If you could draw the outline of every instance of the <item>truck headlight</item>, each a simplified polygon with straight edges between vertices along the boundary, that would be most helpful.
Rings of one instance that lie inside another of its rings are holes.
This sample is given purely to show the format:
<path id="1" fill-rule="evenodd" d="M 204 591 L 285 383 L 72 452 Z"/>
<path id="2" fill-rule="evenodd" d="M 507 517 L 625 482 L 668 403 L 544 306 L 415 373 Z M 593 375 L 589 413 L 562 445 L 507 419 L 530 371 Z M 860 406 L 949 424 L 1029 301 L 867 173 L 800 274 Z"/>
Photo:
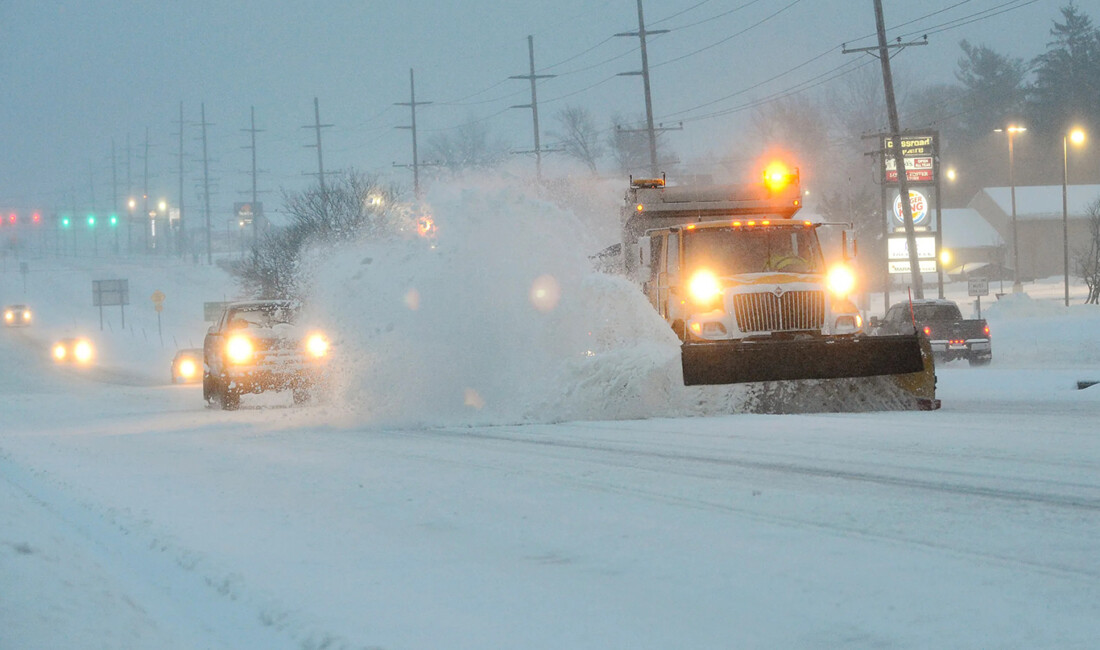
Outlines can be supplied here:
<path id="1" fill-rule="evenodd" d="M 322 357 L 326 355 L 329 349 L 329 343 L 325 337 L 319 333 L 314 333 L 309 336 L 306 341 L 306 348 L 310 355 L 316 358 Z"/>
<path id="2" fill-rule="evenodd" d="M 248 336 L 242 335 L 235 335 L 230 338 L 226 345 L 226 352 L 229 359 L 232 363 L 242 364 L 251 361 L 253 357 L 254 349 L 252 342 Z"/>
<path id="3" fill-rule="evenodd" d="M 844 265 L 837 265 L 828 270 L 826 281 L 829 289 L 835 296 L 842 297 L 848 296 L 855 289 L 855 276 L 852 270 L 848 267 Z"/>
<path id="4" fill-rule="evenodd" d="M 721 285 L 717 277 L 714 273 L 707 270 L 699 270 L 690 279 L 688 287 L 691 298 L 696 302 L 702 305 L 709 304 L 718 298 L 721 294 Z"/>

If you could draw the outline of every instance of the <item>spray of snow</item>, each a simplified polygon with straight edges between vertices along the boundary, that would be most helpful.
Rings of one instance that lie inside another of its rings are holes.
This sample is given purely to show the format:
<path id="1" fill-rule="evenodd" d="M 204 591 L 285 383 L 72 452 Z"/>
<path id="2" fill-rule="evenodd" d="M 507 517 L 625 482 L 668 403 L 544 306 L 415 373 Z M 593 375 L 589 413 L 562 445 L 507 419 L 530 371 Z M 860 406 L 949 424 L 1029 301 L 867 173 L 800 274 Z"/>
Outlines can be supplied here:
<path id="1" fill-rule="evenodd" d="M 595 272 L 589 255 L 605 245 L 591 234 L 601 231 L 571 212 L 503 180 L 480 180 L 439 187 L 428 197 L 438 236 L 433 240 L 369 242 L 325 254 L 313 263 L 312 306 L 318 318 L 332 325 L 342 363 L 334 375 L 332 400 L 357 421 L 413 426 L 651 417 L 714 410 L 730 412 L 734 388 L 684 390 L 680 373 L 678 340 L 634 285 L 624 279 Z M 614 212 L 605 217 L 618 224 Z"/>

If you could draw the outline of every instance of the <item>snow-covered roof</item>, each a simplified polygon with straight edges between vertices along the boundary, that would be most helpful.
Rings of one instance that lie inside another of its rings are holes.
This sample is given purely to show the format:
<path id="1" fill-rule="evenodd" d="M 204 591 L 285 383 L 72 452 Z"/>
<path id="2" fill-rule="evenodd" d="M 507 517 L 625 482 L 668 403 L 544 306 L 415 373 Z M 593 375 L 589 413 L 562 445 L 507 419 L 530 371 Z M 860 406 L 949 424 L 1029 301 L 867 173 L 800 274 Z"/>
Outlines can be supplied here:
<path id="1" fill-rule="evenodd" d="M 999 234 L 976 210 L 969 208 L 958 208 L 952 209 L 947 208 L 942 209 L 944 246 L 951 248 L 966 248 L 995 247 L 1003 244 L 1003 240 Z"/>
<path id="2" fill-rule="evenodd" d="M 1037 219 L 1062 217 L 1062 185 L 1050 185 L 1048 186 L 1019 186 L 1015 187 L 1017 218 Z M 1100 185 L 1070 185 L 1067 189 L 1067 209 L 1070 216 L 1084 217 L 1088 205 L 1100 198 Z M 992 187 L 981 190 L 990 197 L 1005 214 L 1012 214 L 1011 187 Z"/>

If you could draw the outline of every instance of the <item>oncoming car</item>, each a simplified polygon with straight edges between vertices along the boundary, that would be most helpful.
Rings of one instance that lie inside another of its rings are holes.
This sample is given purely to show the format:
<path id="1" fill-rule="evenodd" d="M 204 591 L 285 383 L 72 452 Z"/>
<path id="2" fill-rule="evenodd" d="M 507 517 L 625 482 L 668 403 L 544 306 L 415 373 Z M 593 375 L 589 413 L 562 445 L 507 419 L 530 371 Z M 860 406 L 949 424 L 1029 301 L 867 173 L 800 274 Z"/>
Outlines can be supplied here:
<path id="1" fill-rule="evenodd" d="M 81 337 L 79 338 L 65 338 L 55 343 L 51 348 L 51 356 L 56 363 L 61 364 L 84 366 L 90 364 L 94 360 L 95 352 L 94 346 L 89 339 Z"/>
<path id="2" fill-rule="evenodd" d="M 203 354 L 204 367 L 203 382 L 203 398 L 227 410 L 239 408 L 241 394 L 291 390 L 296 404 L 308 401 L 315 389 L 320 389 L 331 351 L 328 339 L 323 333 L 304 327 L 300 322 L 300 308 L 295 302 L 283 300 L 262 300 L 229 303 L 216 323 L 210 327 L 204 341 Z"/>
<path id="3" fill-rule="evenodd" d="M 14 327 L 27 326 L 31 324 L 33 318 L 33 314 L 29 307 L 25 305 L 11 305 L 4 308 L 3 321 L 5 326 Z"/>
<path id="4" fill-rule="evenodd" d="M 199 348 L 180 349 L 173 358 L 171 369 L 171 383 L 187 383 L 198 382 L 203 374 L 203 350 Z"/>

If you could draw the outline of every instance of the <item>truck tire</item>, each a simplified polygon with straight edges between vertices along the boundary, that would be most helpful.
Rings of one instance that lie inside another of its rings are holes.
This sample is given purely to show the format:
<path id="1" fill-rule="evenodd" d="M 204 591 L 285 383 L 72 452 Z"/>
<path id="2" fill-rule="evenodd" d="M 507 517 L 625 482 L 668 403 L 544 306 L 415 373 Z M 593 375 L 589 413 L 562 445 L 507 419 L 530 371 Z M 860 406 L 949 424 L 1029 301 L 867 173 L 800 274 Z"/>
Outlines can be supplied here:
<path id="1" fill-rule="evenodd" d="M 970 367 L 981 367 L 988 366 L 991 362 L 991 357 L 969 357 L 968 360 Z"/>
<path id="2" fill-rule="evenodd" d="M 241 394 L 238 389 L 225 385 L 221 392 L 220 399 L 222 410 L 237 410 L 239 407 Z"/>

